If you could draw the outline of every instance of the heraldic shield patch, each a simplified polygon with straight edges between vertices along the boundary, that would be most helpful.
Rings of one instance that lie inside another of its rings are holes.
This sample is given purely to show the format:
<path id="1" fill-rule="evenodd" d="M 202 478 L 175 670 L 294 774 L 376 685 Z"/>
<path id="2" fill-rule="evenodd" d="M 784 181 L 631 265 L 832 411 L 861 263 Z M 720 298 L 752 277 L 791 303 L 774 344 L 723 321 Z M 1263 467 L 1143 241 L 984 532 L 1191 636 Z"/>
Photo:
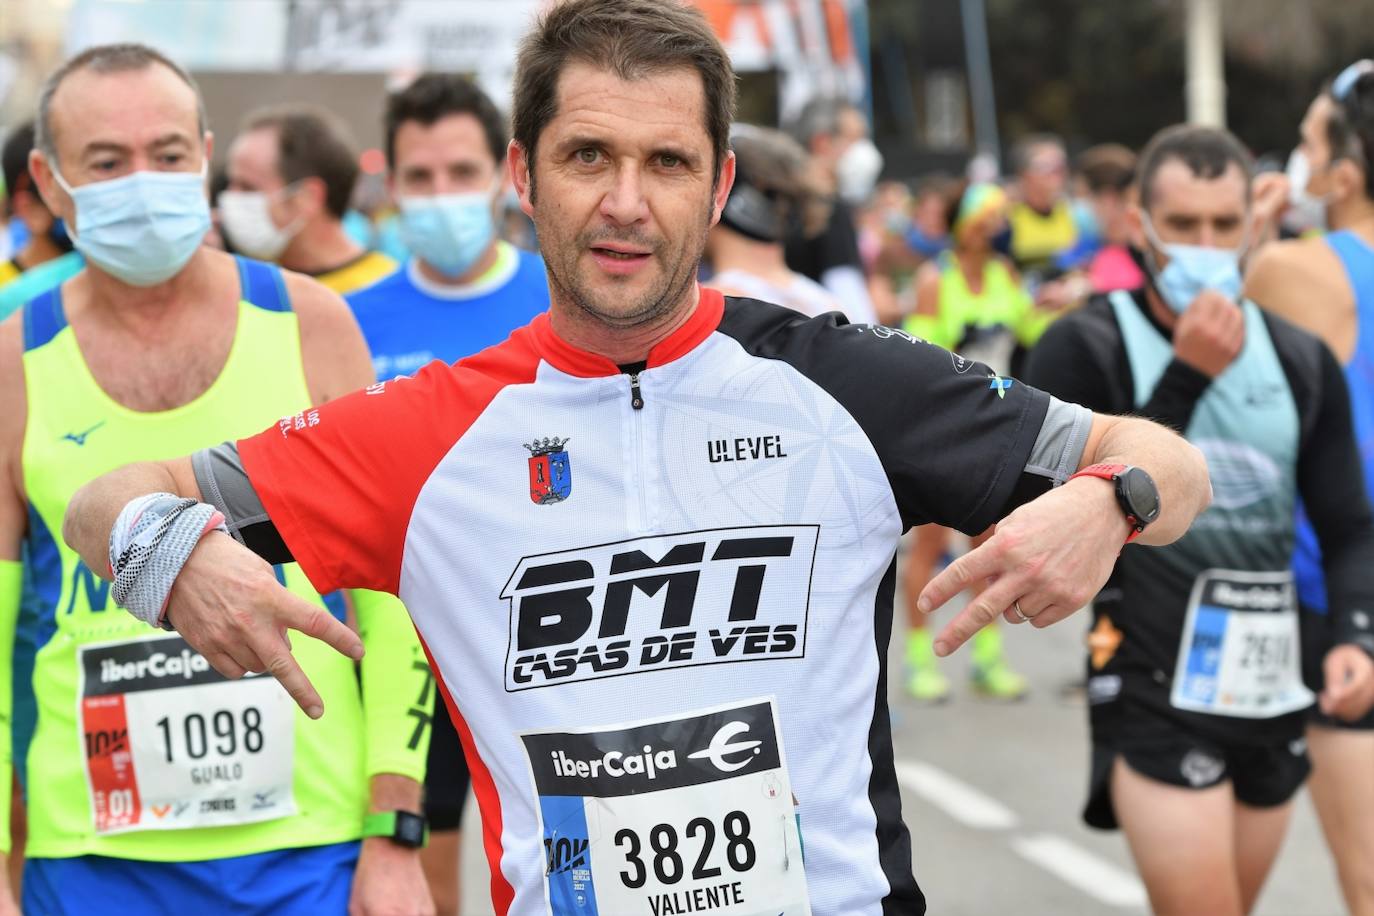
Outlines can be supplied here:
<path id="1" fill-rule="evenodd" d="M 534 440 L 524 446 L 531 453 L 528 460 L 530 491 L 530 499 L 536 504 L 543 505 L 561 502 L 569 497 L 572 487 L 570 458 L 566 448 L 567 438 L 561 439 L 554 437 Z"/>

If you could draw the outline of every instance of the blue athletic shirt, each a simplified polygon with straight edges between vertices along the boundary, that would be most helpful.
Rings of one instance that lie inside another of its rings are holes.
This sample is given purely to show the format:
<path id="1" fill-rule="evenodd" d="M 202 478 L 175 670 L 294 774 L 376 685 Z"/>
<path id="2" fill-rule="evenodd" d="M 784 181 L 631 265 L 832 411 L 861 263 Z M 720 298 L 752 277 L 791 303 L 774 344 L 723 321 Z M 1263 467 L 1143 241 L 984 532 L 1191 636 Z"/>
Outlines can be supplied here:
<path id="1" fill-rule="evenodd" d="M 541 257 L 500 241 L 496 265 L 474 283 L 459 288 L 439 286 L 423 276 L 414 257 L 400 269 L 372 285 L 345 297 L 355 314 L 373 357 L 374 368 L 379 381 L 412 374 L 436 358 L 449 364 L 505 340 L 511 332 L 548 309 L 549 297 L 544 266 Z"/>
<path id="2" fill-rule="evenodd" d="M 1354 294 L 1357 314 L 1357 344 L 1353 355 L 1344 368 L 1349 390 L 1354 426 L 1367 488 L 1374 482 L 1374 250 L 1358 236 L 1346 229 L 1328 234 L 1326 240 L 1342 262 Z M 1310 610 L 1325 613 L 1328 607 L 1320 547 L 1305 510 L 1300 507 L 1294 568 L 1300 601 Z"/>

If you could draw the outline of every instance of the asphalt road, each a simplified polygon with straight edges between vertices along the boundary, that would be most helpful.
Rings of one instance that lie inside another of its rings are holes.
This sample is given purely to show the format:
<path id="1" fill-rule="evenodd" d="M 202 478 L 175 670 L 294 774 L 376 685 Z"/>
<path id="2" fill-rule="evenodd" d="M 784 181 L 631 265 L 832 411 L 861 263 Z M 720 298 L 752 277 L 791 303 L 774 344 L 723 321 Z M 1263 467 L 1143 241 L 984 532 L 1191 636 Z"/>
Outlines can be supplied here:
<path id="1" fill-rule="evenodd" d="M 927 896 L 932 916 L 1077 916 L 1081 914 L 1139 914 L 1147 912 L 1144 891 L 1134 873 L 1123 836 L 1089 830 L 1078 818 L 1085 789 L 1089 756 L 1085 705 L 1061 689 L 1081 670 L 1081 644 L 1087 617 L 1080 615 L 1045 631 L 1007 626 L 1008 657 L 1033 681 L 1033 695 L 1017 704 L 999 704 L 977 699 L 965 685 L 966 657 L 956 656 L 948 666 L 957 688 L 951 702 L 935 707 L 919 706 L 898 693 L 900 678 L 893 677 L 894 736 L 905 818 L 913 836 L 915 873 Z M 1258 916 L 1333 916 L 1344 912 L 1334 872 L 1310 803 L 1303 793 L 1281 856 L 1255 911 Z M 475 806 L 470 803 L 464 841 L 464 916 L 484 916 L 493 912 L 486 896 L 488 873 L 480 847 Z M 892 640 L 891 672 L 901 671 L 901 634 Z"/>

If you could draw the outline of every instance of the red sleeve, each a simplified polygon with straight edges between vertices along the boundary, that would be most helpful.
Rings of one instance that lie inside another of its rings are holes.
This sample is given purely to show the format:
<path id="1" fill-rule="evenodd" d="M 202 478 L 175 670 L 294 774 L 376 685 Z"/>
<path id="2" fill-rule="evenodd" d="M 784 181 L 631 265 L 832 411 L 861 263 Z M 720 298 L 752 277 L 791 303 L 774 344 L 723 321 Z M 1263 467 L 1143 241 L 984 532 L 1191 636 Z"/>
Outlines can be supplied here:
<path id="1" fill-rule="evenodd" d="M 407 531 L 418 495 L 437 465 L 505 386 L 533 382 L 539 360 L 526 332 L 518 332 L 504 343 L 452 366 L 434 362 L 412 376 L 378 384 L 283 420 L 266 431 L 237 443 L 244 469 L 275 528 L 316 589 L 322 594 L 342 588 L 365 588 L 395 594 L 399 589 L 400 569 Z"/>

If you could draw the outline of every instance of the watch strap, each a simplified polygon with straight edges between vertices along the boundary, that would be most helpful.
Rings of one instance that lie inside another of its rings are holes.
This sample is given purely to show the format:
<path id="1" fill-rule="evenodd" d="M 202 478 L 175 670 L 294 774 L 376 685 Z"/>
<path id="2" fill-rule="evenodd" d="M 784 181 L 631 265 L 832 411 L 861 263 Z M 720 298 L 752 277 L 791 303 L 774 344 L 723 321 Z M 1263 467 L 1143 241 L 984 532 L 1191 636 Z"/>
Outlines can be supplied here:
<path id="1" fill-rule="evenodd" d="M 1111 481 L 1119 488 L 1119 477 L 1129 469 L 1129 465 L 1100 463 L 1088 466 L 1069 477 L 1068 481 L 1081 477 L 1093 477 Z M 1143 533 L 1144 527 L 1139 520 L 1128 512 L 1125 517 L 1131 529 L 1123 544 L 1130 544 Z M 1122 500 L 1118 488 L 1118 503 Z M 1123 511 L 1126 511 L 1123 504 Z"/>
<path id="2" fill-rule="evenodd" d="M 409 848 L 421 848 L 427 843 L 428 831 L 426 820 L 422 815 L 411 812 L 394 810 L 390 811 L 369 813 L 363 818 L 362 837 L 385 837 L 402 846 Z"/>
<path id="3" fill-rule="evenodd" d="M 1079 477 L 1089 476 L 1112 480 L 1126 471 L 1129 466 L 1122 464 L 1114 464 L 1101 463 L 1088 466 L 1070 476 L 1069 480 Z"/>

